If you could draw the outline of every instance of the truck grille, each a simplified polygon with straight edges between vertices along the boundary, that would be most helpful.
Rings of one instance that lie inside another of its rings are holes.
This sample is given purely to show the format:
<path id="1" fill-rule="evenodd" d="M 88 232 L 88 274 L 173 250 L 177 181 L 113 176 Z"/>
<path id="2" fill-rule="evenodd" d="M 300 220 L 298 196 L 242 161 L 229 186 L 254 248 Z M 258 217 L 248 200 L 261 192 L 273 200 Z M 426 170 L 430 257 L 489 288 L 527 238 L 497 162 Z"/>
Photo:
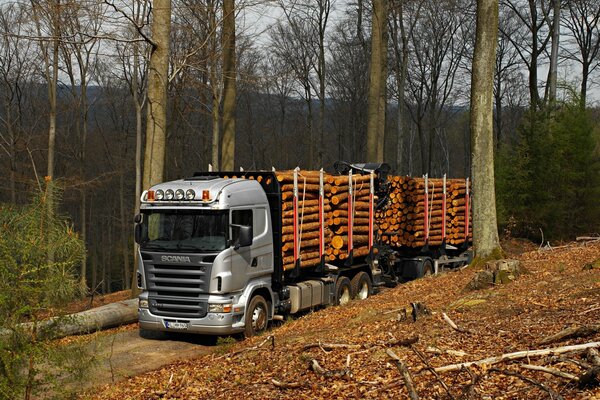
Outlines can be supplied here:
<path id="1" fill-rule="evenodd" d="M 182 263 L 172 263 L 161 260 L 161 254 L 147 253 L 143 252 L 142 256 L 147 287 L 149 294 L 150 311 L 156 315 L 183 318 L 201 318 L 206 315 L 208 306 L 206 301 L 201 299 L 201 295 L 209 293 L 209 282 L 214 255 L 189 255 L 190 262 Z M 203 262 L 206 258 L 212 262 Z"/>
<path id="2" fill-rule="evenodd" d="M 207 315 L 207 302 L 205 301 L 191 300 L 187 301 L 170 298 L 158 297 L 150 297 L 150 311 L 155 315 L 183 318 L 201 318 Z"/>

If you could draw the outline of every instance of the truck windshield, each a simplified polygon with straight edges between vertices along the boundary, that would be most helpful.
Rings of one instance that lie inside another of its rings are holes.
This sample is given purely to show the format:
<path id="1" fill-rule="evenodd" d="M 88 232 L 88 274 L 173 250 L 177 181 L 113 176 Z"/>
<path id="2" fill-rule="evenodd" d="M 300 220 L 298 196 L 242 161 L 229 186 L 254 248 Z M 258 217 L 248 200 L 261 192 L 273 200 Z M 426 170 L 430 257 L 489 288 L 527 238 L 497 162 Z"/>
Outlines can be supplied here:
<path id="1" fill-rule="evenodd" d="M 159 211 L 145 212 L 142 224 L 141 248 L 149 250 L 178 251 L 191 251 L 212 252 L 224 250 L 227 246 L 228 232 L 228 215 L 226 211 L 174 210 L 163 210 Z"/>

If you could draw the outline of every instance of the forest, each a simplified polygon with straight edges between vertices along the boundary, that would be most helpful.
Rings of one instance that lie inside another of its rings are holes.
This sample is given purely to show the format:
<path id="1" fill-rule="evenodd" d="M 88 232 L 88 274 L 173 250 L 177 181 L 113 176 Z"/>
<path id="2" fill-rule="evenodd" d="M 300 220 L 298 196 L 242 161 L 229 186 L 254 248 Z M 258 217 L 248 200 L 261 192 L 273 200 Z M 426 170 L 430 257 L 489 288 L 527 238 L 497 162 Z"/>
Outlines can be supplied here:
<path id="1" fill-rule="evenodd" d="M 172 0 L 170 14 L 164 180 L 184 177 L 208 168 L 258 170 L 331 167 L 334 161 L 387 161 L 397 175 L 467 178 L 471 175 L 469 116 L 470 89 L 475 35 L 475 2 L 464 0 L 374 0 L 240 0 L 236 2 L 213 0 Z M 159 2 L 147 0 L 32 0 L 28 2 L 1 1 L 0 5 L 0 211 L 5 219 L 44 192 L 45 176 L 51 177 L 61 193 L 59 211 L 84 247 L 74 264 L 84 292 L 108 293 L 131 287 L 134 248 L 132 228 L 142 188 L 143 161 L 148 119 L 155 116 L 148 110 L 150 61 L 157 48 L 151 29 Z M 499 226 L 501 234 L 541 241 L 556 241 L 599 232 L 600 146 L 597 109 L 600 56 L 600 0 L 501 0 L 499 10 L 499 24 L 494 75 L 494 143 Z M 367 155 L 370 132 L 375 132 L 379 151 Z M 375 112 L 369 103 L 375 87 L 379 104 Z"/>

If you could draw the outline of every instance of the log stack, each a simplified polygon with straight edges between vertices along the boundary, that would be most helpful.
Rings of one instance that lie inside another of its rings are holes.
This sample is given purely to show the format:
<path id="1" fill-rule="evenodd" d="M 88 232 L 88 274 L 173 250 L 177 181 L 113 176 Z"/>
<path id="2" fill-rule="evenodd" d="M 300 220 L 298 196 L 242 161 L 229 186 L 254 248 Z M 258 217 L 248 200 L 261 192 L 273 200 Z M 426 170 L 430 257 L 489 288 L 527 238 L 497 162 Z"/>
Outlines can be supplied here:
<path id="1" fill-rule="evenodd" d="M 425 245 L 440 245 L 442 241 L 442 223 L 446 223 L 445 239 L 448 244 L 458 245 L 471 240 L 470 217 L 468 234 L 465 230 L 466 218 L 466 181 L 462 179 L 446 179 L 446 208 L 443 210 L 443 179 L 427 179 L 427 195 L 429 235 L 426 239 L 425 218 L 425 179 L 397 176 L 388 176 L 388 200 L 383 208 L 375 211 L 375 229 L 383 243 L 396 247 L 421 247 Z M 345 260 L 349 257 L 348 221 L 349 217 L 349 176 L 324 174 L 324 261 L 329 262 Z M 313 267 L 321 263 L 319 247 L 320 241 L 319 203 L 320 171 L 299 170 L 298 175 L 298 227 L 299 231 L 301 267 Z M 353 256 L 357 257 L 369 255 L 369 241 L 370 175 L 354 174 L 352 178 L 353 198 L 352 204 L 353 216 L 352 230 Z M 281 193 L 282 225 L 281 237 L 283 268 L 289 270 L 295 268 L 294 249 L 294 210 L 293 206 L 294 170 L 274 172 Z M 273 175 L 266 174 L 247 177 L 269 185 Z M 231 178 L 244 177 L 242 173 Z"/>
<path id="2" fill-rule="evenodd" d="M 298 221 L 300 244 L 301 267 L 310 267 L 318 265 L 321 261 L 319 246 L 320 225 L 319 220 L 319 202 L 320 172 L 300 170 L 298 174 Z M 294 227 L 293 223 L 294 217 L 293 201 L 294 171 L 280 171 L 275 174 L 280 186 L 282 203 L 282 257 L 284 271 L 295 268 L 294 251 Z M 324 218 L 330 211 L 329 197 L 332 185 L 324 184 Z M 332 235 L 330 230 L 325 228 L 324 235 L 326 249 L 330 244 Z M 329 175 L 324 173 L 324 182 L 328 181 Z"/>
<path id="3" fill-rule="evenodd" d="M 349 200 L 349 176 L 328 176 L 328 182 L 331 188 L 328 195 L 328 199 L 331 209 L 327 216 L 327 225 L 332 235 L 330 243 L 326 250 L 330 261 L 343 260 L 349 258 L 348 244 L 349 238 L 348 234 Z M 352 178 L 353 196 L 352 200 L 353 218 L 352 229 L 353 257 L 369 255 L 369 219 L 370 175 L 354 174 Z"/>
<path id="4" fill-rule="evenodd" d="M 471 220 L 469 212 L 469 227 L 468 234 L 464 227 L 467 220 L 466 205 L 466 179 L 446 179 L 446 210 L 443 209 L 444 188 L 442 179 L 427 179 L 428 194 L 426 203 L 425 196 L 425 179 L 399 176 L 388 176 L 389 192 L 389 201 L 384 208 L 376 212 L 376 218 L 378 226 L 378 233 L 384 243 L 397 247 L 421 247 L 426 244 L 433 245 L 442 245 L 442 224 L 446 224 L 445 239 L 448 244 L 458 245 L 471 240 Z M 428 214 L 428 221 L 429 235 L 426 239 L 426 214 Z"/>

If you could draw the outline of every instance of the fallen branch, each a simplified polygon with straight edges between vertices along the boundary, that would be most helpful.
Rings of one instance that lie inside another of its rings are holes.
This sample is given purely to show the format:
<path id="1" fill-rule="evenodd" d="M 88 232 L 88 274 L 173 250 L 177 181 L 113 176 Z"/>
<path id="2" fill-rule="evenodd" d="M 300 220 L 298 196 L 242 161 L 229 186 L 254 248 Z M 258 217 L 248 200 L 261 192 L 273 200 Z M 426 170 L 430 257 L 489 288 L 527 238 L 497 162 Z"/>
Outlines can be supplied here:
<path id="1" fill-rule="evenodd" d="M 398 356 L 394 353 L 392 349 L 387 349 L 386 352 L 394 361 L 403 378 L 403 379 L 411 400 L 418 400 L 419 397 L 414 387 L 413 381 L 411 376 L 406 366 Z"/>
<path id="2" fill-rule="evenodd" d="M 600 236 L 579 236 L 581 237 L 576 237 L 576 241 L 600 241 Z"/>
<path id="3" fill-rule="evenodd" d="M 567 328 L 553 335 L 547 337 L 541 340 L 538 344 L 547 344 L 563 340 L 569 338 L 586 337 L 594 334 L 600 332 L 600 324 L 595 325 L 579 326 Z"/>
<path id="4" fill-rule="evenodd" d="M 317 342 L 319 343 L 306 344 L 308 345 L 303 346 L 302 351 L 305 351 L 316 347 L 320 348 L 324 350 L 332 350 L 341 348 L 346 349 L 359 349 L 363 346 L 354 344 L 328 343 L 323 343 Z"/>
<path id="5" fill-rule="evenodd" d="M 441 349 L 437 347 L 436 347 L 431 346 L 427 347 L 425 351 L 428 353 L 439 354 L 446 354 L 459 357 L 464 357 L 468 355 L 469 354 L 465 352 L 460 350 L 445 349 Z"/>
<path id="6" fill-rule="evenodd" d="M 275 379 L 272 379 L 271 382 L 275 387 L 283 389 L 295 389 L 304 387 L 304 384 L 299 382 L 291 382 L 289 383 L 281 382 Z"/>
<path id="7" fill-rule="evenodd" d="M 595 386 L 600 384 L 600 357 L 595 349 L 589 348 L 587 356 L 588 360 L 592 365 L 586 372 L 579 376 L 579 385 L 581 389 L 587 386 Z"/>
<path id="8" fill-rule="evenodd" d="M 600 342 L 592 342 L 586 344 L 566 346 L 554 348 L 534 350 L 528 350 L 505 354 L 476 361 L 467 362 L 435 368 L 436 372 L 444 372 L 460 370 L 464 367 L 486 365 L 490 365 L 506 361 L 520 359 L 530 357 L 536 357 L 560 354 L 578 350 L 600 347 Z"/>
<path id="9" fill-rule="evenodd" d="M 548 386 L 531 378 L 525 376 L 513 371 L 508 370 L 504 370 L 493 368 L 488 371 L 491 372 L 496 372 L 505 375 L 514 376 L 539 388 L 547 392 L 551 397 L 551 399 L 562 400 L 564 399 L 560 394 Z"/>
<path id="10" fill-rule="evenodd" d="M 411 345 L 410 347 L 426 366 L 429 371 L 434 375 L 437 380 L 442 386 L 446 391 L 451 399 L 455 398 L 452 394 L 449 388 L 439 375 L 430 364 L 424 354 L 418 349 L 414 346 Z"/>
<path id="11" fill-rule="evenodd" d="M 388 347 L 401 346 L 405 347 L 410 346 L 418 342 L 419 340 L 419 336 L 413 336 L 415 337 L 410 337 L 406 339 L 397 339 L 387 342 L 383 343 L 383 346 Z"/>
<path id="12" fill-rule="evenodd" d="M 241 354 L 246 352 L 258 350 L 262 348 L 266 343 L 270 342 L 271 344 L 271 349 L 272 351 L 275 347 L 275 339 L 273 335 L 269 335 L 266 339 L 259 344 L 255 346 L 243 349 L 217 357 L 217 359 L 224 358 L 230 358 L 235 357 Z"/>
<path id="13" fill-rule="evenodd" d="M 466 333 L 470 333 L 470 332 L 464 329 L 459 327 L 448 317 L 446 313 L 442 313 L 443 318 L 446 323 L 452 327 L 452 329 L 453 329 L 459 332 Z"/>
<path id="14" fill-rule="evenodd" d="M 472 372 L 470 368 L 466 367 L 462 368 L 470 375 L 471 379 L 471 383 L 464 388 L 462 398 L 469 399 L 473 394 L 475 390 L 475 387 L 481 378 L 481 375 L 475 374 Z"/>
<path id="15" fill-rule="evenodd" d="M 580 381 L 578 377 L 572 374 L 561 371 L 557 369 L 550 368 L 536 365 L 528 364 L 519 364 L 520 367 L 525 369 L 539 371 L 547 373 L 555 376 L 564 378 L 569 380 Z"/>
<path id="16" fill-rule="evenodd" d="M 351 376 L 351 372 L 347 369 L 339 370 L 327 370 L 320 366 L 320 365 L 316 359 L 311 359 L 309 367 L 311 370 L 320 375 L 327 377 L 335 377 L 339 378 L 343 377 L 346 378 Z"/>

